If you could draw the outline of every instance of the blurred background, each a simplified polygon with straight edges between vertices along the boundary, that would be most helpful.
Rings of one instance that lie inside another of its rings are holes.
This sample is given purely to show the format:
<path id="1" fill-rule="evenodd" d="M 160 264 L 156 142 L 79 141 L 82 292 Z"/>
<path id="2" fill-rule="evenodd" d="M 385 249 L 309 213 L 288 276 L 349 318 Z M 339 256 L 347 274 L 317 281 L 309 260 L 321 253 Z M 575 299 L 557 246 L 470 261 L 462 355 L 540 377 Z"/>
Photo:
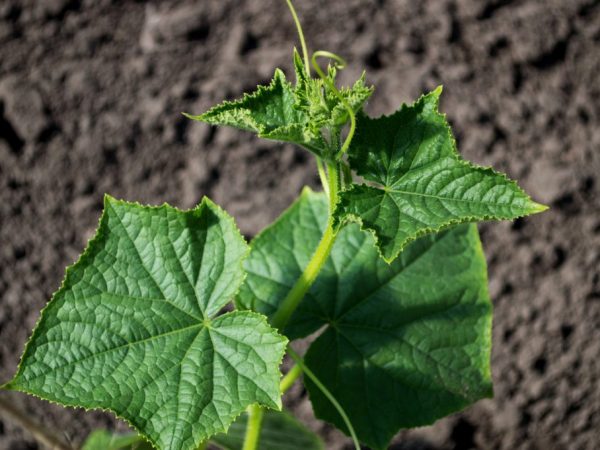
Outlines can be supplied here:
<path id="1" fill-rule="evenodd" d="M 368 80 L 377 88 L 366 109 L 371 114 L 391 113 L 400 105 L 443 83 L 442 107 L 453 126 L 462 155 L 478 164 L 491 165 L 519 180 L 537 201 L 551 205 L 551 211 L 512 223 L 493 223 L 480 226 L 489 264 L 490 288 L 495 307 L 493 369 L 495 396 L 431 426 L 399 434 L 392 449 L 598 449 L 600 441 L 600 0 L 297 0 L 296 5 L 311 49 L 327 49 L 348 58 L 349 66 L 340 77 L 351 82 L 366 68 Z M 188 209 L 206 194 L 235 216 L 243 233 L 250 238 L 278 215 L 306 185 L 318 186 L 314 161 L 308 153 L 293 146 L 257 140 L 247 133 L 189 122 L 179 112 L 200 113 L 219 101 L 236 97 L 270 79 L 276 66 L 291 75 L 292 47 L 297 44 L 294 25 L 283 0 L 181 0 L 177 1 L 89 0 L 0 0 L 0 383 L 10 379 L 40 311 L 62 280 L 64 267 L 75 260 L 94 231 L 101 212 L 103 194 L 153 204 L 165 202 Z M 77 445 L 92 428 L 116 426 L 108 414 L 63 409 L 23 395 L 0 394 Z M 304 422 L 327 438 L 327 449 L 352 448 L 342 435 L 314 420 L 306 393 L 296 387 L 288 401 Z M 0 415 L 0 450 L 41 449 L 28 433 Z"/>

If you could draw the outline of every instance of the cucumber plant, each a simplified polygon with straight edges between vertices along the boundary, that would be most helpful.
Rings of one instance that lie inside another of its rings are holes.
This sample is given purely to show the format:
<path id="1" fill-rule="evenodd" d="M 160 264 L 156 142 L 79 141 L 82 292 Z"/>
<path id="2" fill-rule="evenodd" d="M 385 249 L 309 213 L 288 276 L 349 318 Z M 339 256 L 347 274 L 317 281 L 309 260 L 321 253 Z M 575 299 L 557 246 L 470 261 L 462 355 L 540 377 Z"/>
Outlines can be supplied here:
<path id="1" fill-rule="evenodd" d="M 441 87 L 387 116 L 371 118 L 362 110 L 373 91 L 362 75 L 352 86 L 337 88 L 336 77 L 345 62 L 335 54 L 319 50 L 309 57 L 301 27 L 291 2 L 287 0 L 299 33 L 302 55 L 294 49 L 295 84 L 277 69 L 271 83 L 236 101 L 223 103 L 190 119 L 250 131 L 262 138 L 297 144 L 314 155 L 324 192 L 314 192 L 307 188 L 283 215 L 247 245 L 230 216 L 206 197 L 196 208 L 184 212 L 168 205 L 150 207 L 106 197 L 98 230 L 77 262 L 66 270 L 65 280 L 42 312 L 14 378 L 3 386 L 68 406 L 109 410 L 129 423 L 140 435 L 114 437 L 100 431 L 91 436 L 85 448 L 132 448 L 135 444 L 163 449 L 202 449 L 210 442 L 223 448 L 251 450 L 258 448 L 323 448 L 320 440 L 281 411 L 283 393 L 302 375 L 317 417 L 332 424 L 354 439 L 374 449 L 385 449 L 398 429 L 429 424 L 492 394 L 490 363 L 492 307 L 488 293 L 485 259 L 474 221 L 516 218 L 545 210 L 506 176 L 461 159 L 446 117 L 438 111 Z M 288 343 L 318 333 L 305 355 L 299 356 Z M 297 364 L 281 379 L 280 366 L 286 352 Z M 320 67 L 319 57 L 331 61 L 325 71 Z"/>

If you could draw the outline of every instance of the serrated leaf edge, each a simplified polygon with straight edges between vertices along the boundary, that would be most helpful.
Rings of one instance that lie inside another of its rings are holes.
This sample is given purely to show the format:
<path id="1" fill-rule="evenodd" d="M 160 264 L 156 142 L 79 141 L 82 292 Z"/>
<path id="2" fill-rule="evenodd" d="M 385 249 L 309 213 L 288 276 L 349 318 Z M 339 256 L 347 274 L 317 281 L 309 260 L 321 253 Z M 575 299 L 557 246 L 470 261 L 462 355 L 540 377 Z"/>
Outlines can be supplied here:
<path id="1" fill-rule="evenodd" d="M 531 209 L 523 214 L 506 220 L 515 220 L 530 215 L 540 213 L 548 209 L 548 206 L 534 202 L 528 194 L 513 180 L 509 178 L 507 174 L 495 171 L 491 166 L 480 166 L 461 158 L 457 147 L 456 140 L 449 125 L 446 114 L 439 111 L 439 101 L 444 87 L 440 85 L 429 93 L 423 94 L 412 104 L 403 103 L 399 109 L 388 115 L 384 114 L 374 118 L 370 117 L 365 114 L 359 114 L 357 119 L 373 121 L 392 118 L 404 112 L 408 109 L 416 107 L 419 103 L 427 101 L 430 97 L 434 99 L 435 114 L 444 119 L 444 128 L 452 144 L 453 151 L 452 155 L 448 156 L 470 168 L 488 170 L 493 174 L 502 178 L 512 186 L 528 200 L 531 205 Z M 340 210 L 337 206 L 342 205 L 344 192 L 350 192 L 354 186 L 368 187 L 380 190 L 386 193 L 386 187 L 376 182 L 377 186 L 368 185 L 364 183 L 354 184 L 349 188 L 341 192 L 334 213 L 334 226 L 342 227 L 346 220 L 359 224 L 362 231 L 367 231 L 373 236 L 378 253 L 385 262 L 389 264 L 394 261 L 406 246 L 411 242 L 427 234 L 439 232 L 449 227 L 464 223 L 498 219 L 491 215 L 479 216 L 469 216 L 462 219 L 452 219 L 439 227 L 428 227 L 417 232 L 415 236 L 405 239 L 401 244 L 398 250 L 388 257 L 384 256 L 375 230 L 364 225 L 363 220 L 357 214 L 341 211 L 342 217 L 340 217 Z M 352 144 L 349 150 L 349 162 L 352 167 Z M 365 176 L 364 172 L 354 169 L 358 175 Z M 360 129 L 357 125 L 357 135 Z"/>
<path id="2" fill-rule="evenodd" d="M 27 353 L 46 310 L 55 299 L 59 292 L 66 288 L 66 283 L 73 269 L 88 258 L 92 248 L 98 240 L 104 237 L 105 233 L 100 233 L 106 214 L 106 208 L 112 202 L 144 209 L 170 209 L 182 213 L 187 213 L 202 209 L 206 205 L 215 209 L 224 219 L 229 221 L 240 239 L 245 244 L 246 249 L 239 262 L 243 275 L 236 292 L 232 299 L 236 298 L 247 274 L 243 268 L 243 262 L 249 254 L 250 247 L 241 233 L 233 217 L 205 195 L 199 204 L 193 208 L 187 210 L 183 210 L 165 203 L 158 205 L 144 205 L 136 201 L 132 202 L 117 199 L 105 193 L 103 201 L 104 207 L 94 234 L 89 238 L 83 251 L 74 263 L 66 267 L 65 272 L 59 288 L 53 293 L 50 299 L 41 311 L 31 334 L 26 343 L 13 378 L 0 386 L 0 390 L 15 391 L 22 392 L 53 404 L 77 410 L 109 412 L 117 418 L 124 421 L 146 441 L 156 449 L 160 448 L 157 442 L 145 435 L 143 431 L 126 418 L 111 408 L 97 407 L 89 407 L 78 404 L 56 401 L 17 385 L 14 380 L 22 371 L 23 358 Z M 286 347 L 289 340 L 270 325 L 267 317 L 254 311 L 246 310 L 235 310 L 219 316 L 235 314 L 247 314 L 256 317 L 262 321 L 271 329 L 270 334 L 282 338 L 283 347 L 279 361 L 279 367 L 285 358 Z M 221 430 L 217 430 L 214 434 L 227 432 L 229 426 L 245 411 L 245 407 Z M 279 409 L 271 408 L 267 405 L 261 405 L 269 409 L 281 410 L 281 395 L 279 401 Z"/>
<path id="3" fill-rule="evenodd" d="M 340 210 L 337 206 L 334 213 L 334 226 L 339 227 L 344 226 L 346 222 L 351 222 L 359 224 L 361 230 L 369 233 L 373 236 L 376 249 L 379 255 L 386 263 L 390 264 L 395 260 L 408 244 L 430 233 L 437 233 L 453 226 L 465 223 L 474 223 L 491 220 L 514 220 L 545 211 L 548 207 L 535 202 L 512 180 L 502 173 L 496 172 L 490 167 L 476 166 L 469 163 L 472 167 L 479 168 L 488 169 L 512 183 L 523 193 L 533 206 L 531 210 L 513 217 L 504 219 L 492 215 L 472 216 L 466 216 L 461 219 L 451 219 L 438 227 L 431 227 L 423 228 L 412 236 L 408 237 L 402 241 L 398 249 L 389 256 L 385 256 L 379 244 L 379 239 L 375 229 L 371 228 L 364 224 L 363 220 L 358 214 L 345 212 L 337 214 Z M 386 196 L 386 190 L 364 184 L 355 184 L 349 189 L 341 191 L 337 205 L 338 207 L 344 202 L 343 195 L 346 192 L 351 192 L 353 187 L 365 187 L 379 190 Z"/>

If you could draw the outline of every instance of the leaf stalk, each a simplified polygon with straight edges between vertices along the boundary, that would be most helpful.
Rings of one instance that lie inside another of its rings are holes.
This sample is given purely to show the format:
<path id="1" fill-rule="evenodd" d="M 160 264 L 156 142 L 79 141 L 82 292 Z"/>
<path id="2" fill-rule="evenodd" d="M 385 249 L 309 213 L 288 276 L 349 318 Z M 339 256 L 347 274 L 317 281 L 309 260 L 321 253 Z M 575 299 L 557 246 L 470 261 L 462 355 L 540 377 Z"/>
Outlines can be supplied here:
<path id="1" fill-rule="evenodd" d="M 296 364 L 282 379 L 280 385 L 280 390 L 282 394 L 291 388 L 295 382 L 302 374 L 302 367 Z"/>
<path id="2" fill-rule="evenodd" d="M 332 404 L 342 418 L 348 430 L 356 450 L 361 450 L 360 444 L 354 429 L 350 420 L 343 408 L 332 394 L 321 382 L 318 378 L 305 364 L 301 356 L 299 355 L 288 345 L 287 351 L 290 356 L 297 364 L 309 379 L 310 379 Z"/>
<path id="3" fill-rule="evenodd" d="M 258 404 L 254 404 L 249 407 L 247 411 L 248 415 L 248 420 L 245 437 L 244 441 L 243 450 L 256 450 L 258 446 L 264 411 Z"/>

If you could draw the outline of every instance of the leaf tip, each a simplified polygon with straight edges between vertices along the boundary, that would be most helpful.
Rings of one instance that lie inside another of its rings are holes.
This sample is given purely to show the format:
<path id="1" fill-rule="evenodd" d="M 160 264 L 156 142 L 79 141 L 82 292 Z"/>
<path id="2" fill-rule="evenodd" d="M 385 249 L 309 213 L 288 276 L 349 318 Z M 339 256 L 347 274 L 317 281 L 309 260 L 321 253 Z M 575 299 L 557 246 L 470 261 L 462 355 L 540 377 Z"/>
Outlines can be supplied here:
<path id="1" fill-rule="evenodd" d="M 103 197 L 103 202 L 104 208 L 111 204 L 117 203 L 118 201 L 116 198 L 107 193 L 105 193 Z"/>
<path id="2" fill-rule="evenodd" d="M 549 209 L 550 209 L 550 207 L 546 205 L 531 201 L 531 214 L 537 214 L 545 211 Z"/>
<path id="3" fill-rule="evenodd" d="M 304 186 L 302 189 L 301 193 L 301 197 L 307 197 L 311 195 L 315 192 L 310 186 Z"/>
<path id="4" fill-rule="evenodd" d="M 440 85 L 436 87 L 432 92 L 435 96 L 439 98 L 441 95 L 443 91 L 443 85 Z"/>

